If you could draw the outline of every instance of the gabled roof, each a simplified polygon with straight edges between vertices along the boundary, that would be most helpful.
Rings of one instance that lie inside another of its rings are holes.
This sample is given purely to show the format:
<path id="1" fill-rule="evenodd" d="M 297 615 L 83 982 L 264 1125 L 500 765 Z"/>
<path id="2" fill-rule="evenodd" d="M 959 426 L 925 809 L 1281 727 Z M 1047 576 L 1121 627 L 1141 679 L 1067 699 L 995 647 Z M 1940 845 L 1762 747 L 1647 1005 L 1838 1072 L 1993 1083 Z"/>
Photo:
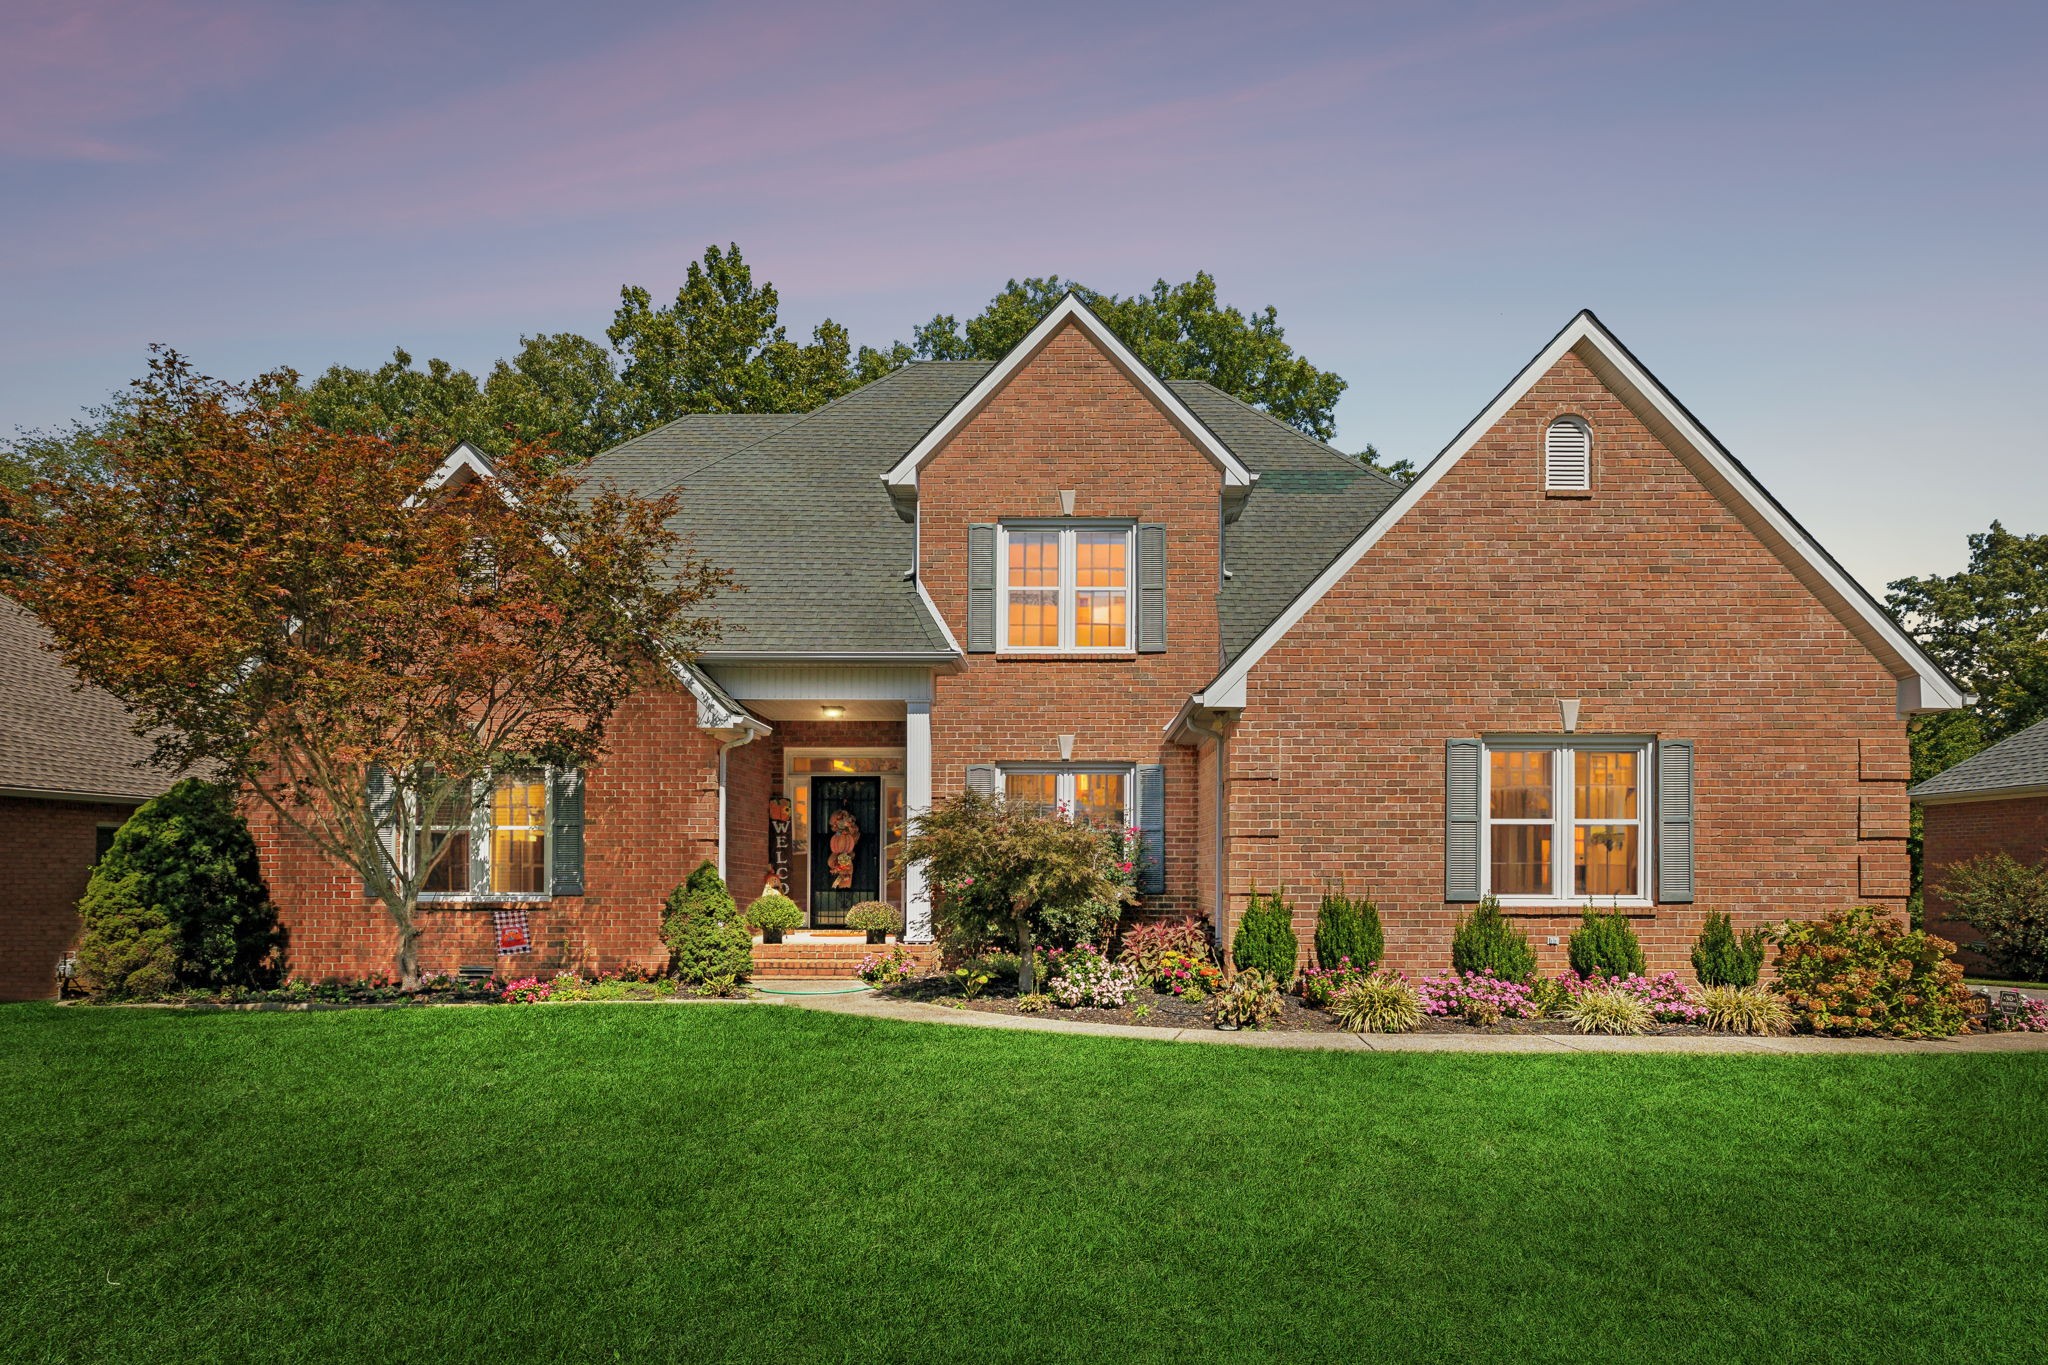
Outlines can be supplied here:
<path id="1" fill-rule="evenodd" d="M 133 716 L 119 700 L 103 689 L 82 683 L 51 647 L 54 637 L 26 607 L 0 595 L 0 793 L 128 803 L 150 799 L 168 789 L 174 776 L 151 763 L 152 745 L 133 731 Z"/>
<path id="2" fill-rule="evenodd" d="M 982 375 L 973 388 L 881 477 L 895 497 L 915 497 L 919 469 L 994 397 L 1065 325 L 1072 324 L 1086 333 L 1125 375 L 1156 404 L 1163 414 L 1219 468 L 1225 490 L 1248 490 L 1257 476 L 1190 410 L 1178 394 L 1132 354 L 1101 320 L 1071 292 L 995 365 Z"/>
<path id="3" fill-rule="evenodd" d="M 2043 720 L 1994 744 L 1978 754 L 1911 788 L 1908 795 L 1915 801 L 1938 804 L 1948 800 L 2024 795 L 2037 792 L 2048 795 L 2048 720 Z"/>
<path id="4" fill-rule="evenodd" d="M 1965 693 L 1781 506 L 1588 309 L 1579 312 L 1369 526 L 1361 533 L 1192 700 L 1196 705 L 1224 710 L 1243 706 L 1247 674 L 1306 613 L 1349 572 L 1382 537 L 1568 353 L 1574 353 L 1684 462 L 1890 670 L 1898 683 L 1897 705 L 1901 714 L 1953 708 L 1964 704 Z"/>

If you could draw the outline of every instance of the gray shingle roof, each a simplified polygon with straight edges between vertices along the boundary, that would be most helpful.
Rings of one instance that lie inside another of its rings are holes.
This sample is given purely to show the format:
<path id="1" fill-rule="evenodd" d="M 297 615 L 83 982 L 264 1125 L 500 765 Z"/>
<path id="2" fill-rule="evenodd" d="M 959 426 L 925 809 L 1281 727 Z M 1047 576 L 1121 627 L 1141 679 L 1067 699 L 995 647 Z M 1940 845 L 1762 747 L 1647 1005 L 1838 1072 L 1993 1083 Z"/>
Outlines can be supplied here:
<path id="1" fill-rule="evenodd" d="M 684 504 L 670 525 L 687 536 L 697 556 L 731 570 L 744 589 L 714 604 L 727 632 L 710 656 L 736 652 L 830 653 L 947 651 L 946 636 L 904 574 L 914 559 L 914 529 L 898 515 L 879 478 L 956 405 L 991 367 L 986 361 L 914 363 L 805 415 L 695 415 L 683 417 L 600 455 L 585 467 L 584 478 L 649 495 L 675 488 Z M 1232 656 L 1252 640 L 1400 491 L 1394 482 L 1202 381 L 1175 381 L 1171 389 L 1261 479 L 1226 535 L 1226 556 L 1232 575 L 1219 596 L 1226 653 Z"/>
<path id="2" fill-rule="evenodd" d="M 2044 720 L 1993 745 L 1978 754 L 1909 789 L 1913 799 L 1989 794 L 2001 791 L 2030 788 L 2048 788 L 2048 720 Z"/>
<path id="3" fill-rule="evenodd" d="M 1225 528 L 1225 562 L 1231 573 L 1218 598 L 1226 663 L 1240 652 L 1297 597 L 1334 558 L 1401 493 L 1401 484 L 1202 381 L 1171 381 L 1170 388 L 1259 478 L 1238 519 Z"/>
<path id="4" fill-rule="evenodd" d="M 131 714 L 114 696 L 96 687 L 82 686 L 58 655 L 48 650 L 51 634 L 24 606 L 0 595 L 0 789 L 139 802 L 167 790 L 172 778 L 150 764 L 151 745 L 133 733 Z"/>

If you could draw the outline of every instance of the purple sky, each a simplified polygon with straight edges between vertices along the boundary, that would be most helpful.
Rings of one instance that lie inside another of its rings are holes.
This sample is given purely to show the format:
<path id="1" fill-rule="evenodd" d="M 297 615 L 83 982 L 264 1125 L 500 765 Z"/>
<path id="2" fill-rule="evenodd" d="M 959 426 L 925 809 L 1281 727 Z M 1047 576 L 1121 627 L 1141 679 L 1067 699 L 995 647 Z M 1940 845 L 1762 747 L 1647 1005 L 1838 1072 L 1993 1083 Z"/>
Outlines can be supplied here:
<path id="1" fill-rule="evenodd" d="M 195 0 L 9 0 L 0 23 L 0 430 L 58 423 L 139 373 L 149 341 L 174 343 L 215 374 L 381 361 L 396 343 L 482 371 L 525 331 L 602 331 L 623 282 L 667 296 L 706 243 L 738 241 L 799 335 L 826 314 L 881 344 L 937 311 L 971 314 L 1011 275 L 1058 273 L 1119 293 L 1208 268 L 1237 305 L 1274 304 L 1300 350 L 1350 380 L 1337 442 L 1424 461 L 1580 306 L 1591 306 L 1865 583 L 1962 566 L 1965 535 L 1999 516 L 2016 530 L 2048 531 L 2048 437 L 2031 404 L 2048 383 L 2048 5 L 1559 3 L 1387 5 L 671 5 L 199 3 Z"/>

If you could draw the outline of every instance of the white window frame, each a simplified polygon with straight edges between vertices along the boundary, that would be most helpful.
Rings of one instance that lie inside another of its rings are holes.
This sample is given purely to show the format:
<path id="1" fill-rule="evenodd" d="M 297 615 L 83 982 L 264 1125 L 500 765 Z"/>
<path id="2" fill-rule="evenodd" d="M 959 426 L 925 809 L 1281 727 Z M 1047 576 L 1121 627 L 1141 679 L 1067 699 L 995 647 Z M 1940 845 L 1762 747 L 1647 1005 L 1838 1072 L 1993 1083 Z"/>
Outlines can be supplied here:
<path id="1" fill-rule="evenodd" d="M 1119 655 L 1136 653 L 1137 606 L 1136 523 L 1091 523 L 1078 525 L 1021 521 L 1001 523 L 998 530 L 997 559 L 997 652 L 1025 654 L 1064 653 L 1086 655 Z M 1058 643 L 1054 645 L 1013 645 L 1009 641 L 1010 558 L 1008 554 L 1012 532 L 1058 535 L 1058 582 L 1057 593 Z M 1124 541 L 1125 586 L 1125 642 L 1120 645 L 1077 645 L 1077 546 L 1080 533 L 1121 533 Z"/>
<path id="2" fill-rule="evenodd" d="M 1652 906 L 1650 882 L 1654 860 L 1651 794 L 1654 784 L 1655 742 L 1649 737 L 1589 737 L 1585 736 L 1488 737 L 1482 741 L 1479 808 L 1481 824 L 1480 871 L 1482 894 L 1492 894 L 1491 755 L 1496 751 L 1548 750 L 1552 752 L 1552 883 L 1557 895 L 1502 895 L 1497 898 L 1504 907 L 1575 907 L 1589 904 L 1635 908 Z M 1611 824 L 1623 818 L 1579 820 L 1575 808 L 1575 761 L 1572 756 L 1579 752 L 1631 752 L 1637 754 L 1637 802 L 1634 820 L 1639 831 L 1637 885 L 1633 895 L 1611 896 L 1580 895 L 1573 892 L 1577 825 L 1583 823 Z M 1506 824 L 1525 824 L 1530 821 L 1502 821 Z"/>
<path id="3" fill-rule="evenodd" d="M 1123 806 L 1120 817 L 1120 827 L 1127 830 L 1135 826 L 1136 764 L 1096 763 L 1019 763 L 998 764 L 1003 794 L 1007 797 L 1011 777 L 1018 774 L 1055 775 L 1055 807 L 1061 814 L 1069 816 L 1077 809 L 1075 777 L 1084 774 L 1120 775 L 1123 780 Z"/>
<path id="4" fill-rule="evenodd" d="M 539 892 L 497 892 L 489 889 L 494 839 L 492 798 L 498 778 L 496 774 L 478 779 L 471 786 L 469 835 L 472 851 L 472 875 L 480 862 L 483 869 L 483 888 L 476 887 L 473 874 L 471 888 L 464 892 L 422 892 L 417 899 L 424 905 L 511 904 L 545 903 L 553 900 L 554 866 L 556 853 L 554 831 L 555 769 L 545 767 L 533 770 L 544 789 L 541 827 L 544 832 L 543 890 Z M 420 837 L 427 831 L 423 815 L 412 821 L 413 841 L 408 851 L 409 871 L 417 867 Z M 481 848 L 480 857 L 473 851 Z"/>

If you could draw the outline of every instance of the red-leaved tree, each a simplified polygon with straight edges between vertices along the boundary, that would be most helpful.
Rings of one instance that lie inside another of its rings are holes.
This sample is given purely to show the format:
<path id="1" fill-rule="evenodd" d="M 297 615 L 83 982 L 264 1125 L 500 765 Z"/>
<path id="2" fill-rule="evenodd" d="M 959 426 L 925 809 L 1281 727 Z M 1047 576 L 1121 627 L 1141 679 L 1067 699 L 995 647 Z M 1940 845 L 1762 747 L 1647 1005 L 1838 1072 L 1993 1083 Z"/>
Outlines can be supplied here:
<path id="1" fill-rule="evenodd" d="M 416 984 L 419 893 L 456 838 L 424 819 L 495 773 L 547 764 L 579 768 L 599 758 L 614 711 L 633 692 L 676 685 L 675 668 L 716 633 L 704 605 L 727 582 L 723 573 L 690 557 L 667 525 L 676 501 L 585 487 L 548 469 L 550 451 L 525 447 L 494 463 L 496 476 L 427 488 L 445 452 L 319 428 L 287 397 L 295 377 L 282 370 L 242 387 L 198 375 L 178 353 L 159 349 L 134 389 L 133 420 L 104 440 L 91 469 L 0 496 L 0 584 L 47 623 L 68 665 L 129 704 L 165 762 L 232 781 L 320 849 L 358 872 L 397 928 L 399 977 Z"/>

